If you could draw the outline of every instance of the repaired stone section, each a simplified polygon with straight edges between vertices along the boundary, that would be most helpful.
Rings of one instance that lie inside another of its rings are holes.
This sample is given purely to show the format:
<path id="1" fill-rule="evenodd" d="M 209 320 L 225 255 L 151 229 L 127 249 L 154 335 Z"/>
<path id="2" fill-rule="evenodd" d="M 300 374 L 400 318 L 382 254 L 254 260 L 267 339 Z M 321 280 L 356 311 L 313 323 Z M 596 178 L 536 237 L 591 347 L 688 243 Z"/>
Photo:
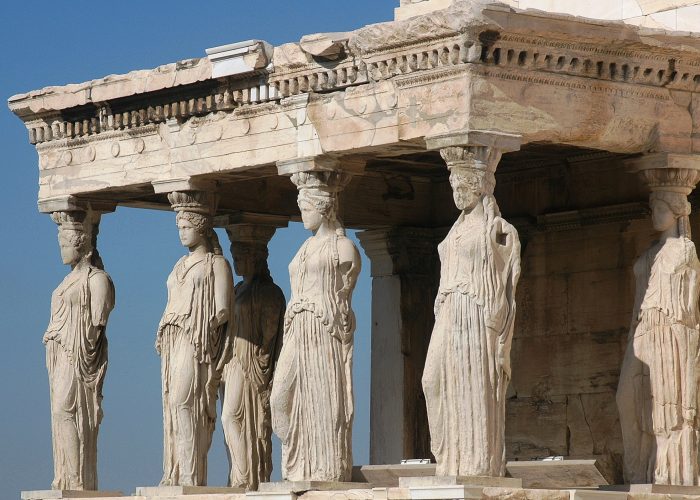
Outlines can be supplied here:
<path id="1" fill-rule="evenodd" d="M 615 405 L 615 392 L 609 391 L 603 393 L 571 395 L 567 397 L 567 427 L 570 433 L 569 454 L 573 456 L 596 455 L 602 455 L 612 452 L 620 454 L 622 447 L 622 438 L 620 430 L 619 417 Z"/>
<path id="2" fill-rule="evenodd" d="M 506 456 L 510 459 L 536 459 L 556 455 L 568 455 L 567 440 L 566 409 L 566 396 L 558 396 L 547 399 L 529 398 L 518 398 L 507 401 L 506 410 Z"/>
<path id="3" fill-rule="evenodd" d="M 53 110 L 59 110 L 126 97 L 209 80 L 212 73 L 212 63 L 206 58 L 184 60 L 160 66 L 154 69 L 132 71 L 126 74 L 108 76 L 83 83 L 48 87 L 27 93 L 13 96 L 8 99 L 9 104 L 14 113 L 21 117 Z"/>
<path id="4" fill-rule="evenodd" d="M 564 490 L 560 491 L 554 490 L 526 489 L 494 488 L 483 488 L 482 497 L 483 500 L 495 499 L 504 500 L 569 500 L 570 496 L 569 491 Z"/>
<path id="5" fill-rule="evenodd" d="M 322 491 L 310 491 L 303 494 L 301 498 L 311 500 L 373 500 L 374 498 L 373 490 L 367 489 L 350 489 L 352 490 L 334 492 Z"/>

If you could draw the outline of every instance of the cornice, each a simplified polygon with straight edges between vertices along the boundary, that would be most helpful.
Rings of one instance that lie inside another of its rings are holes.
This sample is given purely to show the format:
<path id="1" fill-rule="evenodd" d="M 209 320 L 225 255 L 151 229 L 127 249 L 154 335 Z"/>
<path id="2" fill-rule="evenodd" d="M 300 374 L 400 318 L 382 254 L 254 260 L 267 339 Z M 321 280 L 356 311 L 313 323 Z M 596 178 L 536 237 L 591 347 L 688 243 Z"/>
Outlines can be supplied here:
<path id="1" fill-rule="evenodd" d="M 25 117 L 31 144 L 38 144 L 87 140 L 115 131 L 136 130 L 173 119 L 182 122 L 189 119 L 222 112 L 254 117 L 275 111 L 273 106 L 283 99 L 307 94 L 340 91 L 348 87 L 386 80 L 395 81 L 397 89 L 427 85 L 475 71 L 485 77 L 541 85 L 555 86 L 595 93 L 664 101 L 671 99 L 668 89 L 695 92 L 700 84 L 700 56 L 695 52 L 674 47 L 656 47 L 642 43 L 642 37 L 633 40 L 563 40 L 560 34 L 544 33 L 537 36 L 484 26 L 481 32 L 475 31 L 442 37 L 430 37 L 406 43 L 397 43 L 350 55 L 346 60 L 331 66 L 312 61 L 259 72 L 246 79 L 222 81 L 216 87 L 192 86 L 193 94 L 179 100 L 168 101 L 167 96 L 146 93 L 131 99 L 132 105 L 122 103 L 115 113 L 106 102 L 76 111 L 68 110 Z"/>

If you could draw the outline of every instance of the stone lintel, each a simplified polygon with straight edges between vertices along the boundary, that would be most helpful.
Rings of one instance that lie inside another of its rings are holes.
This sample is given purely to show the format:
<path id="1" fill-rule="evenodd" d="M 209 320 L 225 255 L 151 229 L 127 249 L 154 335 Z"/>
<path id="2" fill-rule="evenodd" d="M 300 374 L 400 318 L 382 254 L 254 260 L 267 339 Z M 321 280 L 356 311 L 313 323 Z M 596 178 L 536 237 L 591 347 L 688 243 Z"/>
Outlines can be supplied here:
<path id="1" fill-rule="evenodd" d="M 21 491 L 21 500 L 53 500 L 89 498 L 99 498 L 122 497 L 125 495 L 120 491 L 101 491 L 79 490 L 36 490 L 32 491 Z"/>
<path id="2" fill-rule="evenodd" d="M 492 131 L 465 130 L 430 136 L 425 138 L 427 150 L 439 150 L 451 147 L 463 147 L 478 146 L 496 149 L 503 153 L 517 151 L 521 148 L 522 137 L 518 135 Z"/>
<path id="3" fill-rule="evenodd" d="M 202 191 L 213 192 L 217 190 L 217 182 L 207 179 L 191 177 L 187 177 L 185 178 L 170 179 L 155 181 L 151 182 L 156 194 L 169 193 L 179 191 Z"/>
<path id="4" fill-rule="evenodd" d="M 406 272 L 414 274 L 428 274 L 432 267 L 432 260 L 436 251 L 436 231 L 428 228 L 391 227 L 361 231 L 356 234 L 371 264 L 371 277 L 389 276 Z"/>
<path id="5" fill-rule="evenodd" d="M 85 198 L 81 198 L 71 195 L 66 195 L 43 199 L 38 201 L 38 208 L 41 213 L 51 213 L 61 211 L 91 211 L 99 213 L 109 213 L 115 211 L 117 204 L 115 201 L 101 200 L 97 200 Z"/>
<path id="6" fill-rule="evenodd" d="M 364 169 L 365 165 L 365 161 L 361 160 L 345 158 L 327 155 L 320 155 L 318 156 L 304 157 L 281 161 L 277 162 L 278 175 L 289 176 L 299 172 L 322 171 L 343 171 L 352 174 L 361 173 Z"/>
<path id="7" fill-rule="evenodd" d="M 266 68 L 270 62 L 273 52 L 273 47 L 267 42 L 260 40 L 249 40 L 245 41 L 206 49 L 207 58 L 212 62 L 212 78 L 217 78 L 236 75 L 243 75 Z"/>
<path id="8" fill-rule="evenodd" d="M 227 228 L 231 226 L 245 225 L 258 226 L 264 226 L 274 228 L 278 228 L 287 227 L 289 222 L 289 217 L 285 216 L 247 212 L 238 212 L 219 215 L 214 218 L 214 227 L 220 227 Z"/>

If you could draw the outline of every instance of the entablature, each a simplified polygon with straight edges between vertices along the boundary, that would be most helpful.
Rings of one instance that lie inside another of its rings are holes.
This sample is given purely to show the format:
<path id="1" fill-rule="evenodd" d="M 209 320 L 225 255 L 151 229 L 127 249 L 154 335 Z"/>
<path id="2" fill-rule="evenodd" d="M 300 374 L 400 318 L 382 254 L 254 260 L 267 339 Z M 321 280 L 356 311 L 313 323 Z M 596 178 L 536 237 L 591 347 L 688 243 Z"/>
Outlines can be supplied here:
<path id="1" fill-rule="evenodd" d="M 371 25 L 350 33 L 321 35 L 277 47 L 255 40 L 209 50 L 210 57 L 65 87 L 53 87 L 10 98 L 9 107 L 24 121 L 40 156 L 40 199 L 108 191 L 142 193 L 142 188 L 172 178 L 209 175 L 213 180 L 274 176 L 274 164 L 318 155 L 395 157 L 425 151 L 425 137 L 463 130 L 491 130 L 523 136 L 523 142 L 551 142 L 625 153 L 651 151 L 689 152 L 697 149 L 693 142 L 700 112 L 695 109 L 695 93 L 700 83 L 700 41 L 696 36 L 651 30 L 615 23 L 533 11 L 521 11 L 497 4 L 484 7 L 464 1 L 444 10 L 404 20 Z"/>

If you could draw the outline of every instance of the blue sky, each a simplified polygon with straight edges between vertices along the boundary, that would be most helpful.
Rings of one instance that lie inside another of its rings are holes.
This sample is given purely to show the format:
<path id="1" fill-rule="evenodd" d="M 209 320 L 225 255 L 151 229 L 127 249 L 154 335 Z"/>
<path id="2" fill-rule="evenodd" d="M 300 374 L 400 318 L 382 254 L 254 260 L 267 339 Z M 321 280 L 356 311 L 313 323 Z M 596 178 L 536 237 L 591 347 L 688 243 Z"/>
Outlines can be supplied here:
<path id="1" fill-rule="evenodd" d="M 206 48 L 258 37 L 273 44 L 296 41 L 306 33 L 350 30 L 370 23 L 390 20 L 399 0 L 267 0 L 263 2 L 211 0 L 197 3 L 180 0 L 100 2 L 32 2 L 3 0 L 0 5 L 2 60 L 0 76 L 0 95 L 5 97 L 51 85 L 61 85 L 205 55 Z M 19 498 L 19 490 L 49 489 L 52 477 L 49 402 L 42 336 L 48 321 L 50 296 L 69 269 L 61 264 L 55 226 L 48 216 L 39 214 L 36 207 L 38 169 L 36 151 L 28 142 L 25 126 L 4 107 L 0 112 L 0 144 L 3 154 L 0 194 L 1 239 L 0 286 L 0 499 Z M 99 441 L 100 489 L 120 489 L 130 495 L 136 486 L 153 485 L 160 481 L 162 457 L 162 425 L 159 360 L 153 347 L 155 331 L 166 300 L 165 279 L 182 252 L 172 213 L 120 208 L 102 219 L 99 248 L 117 290 L 117 305 L 109 321 L 110 363 L 105 385 L 104 418 Z M 355 464 L 368 462 L 369 424 L 370 267 L 363 256 L 364 269 L 356 290 L 354 304 L 358 319 L 355 358 L 356 420 L 354 430 Z M 289 289 L 287 265 L 307 235 L 298 223 L 278 232 L 270 246 L 272 275 L 287 294 Z M 220 486 L 226 482 L 227 467 L 221 432 L 218 427 L 210 455 L 209 483 Z M 274 458 L 275 477 L 279 477 L 279 450 Z"/>

